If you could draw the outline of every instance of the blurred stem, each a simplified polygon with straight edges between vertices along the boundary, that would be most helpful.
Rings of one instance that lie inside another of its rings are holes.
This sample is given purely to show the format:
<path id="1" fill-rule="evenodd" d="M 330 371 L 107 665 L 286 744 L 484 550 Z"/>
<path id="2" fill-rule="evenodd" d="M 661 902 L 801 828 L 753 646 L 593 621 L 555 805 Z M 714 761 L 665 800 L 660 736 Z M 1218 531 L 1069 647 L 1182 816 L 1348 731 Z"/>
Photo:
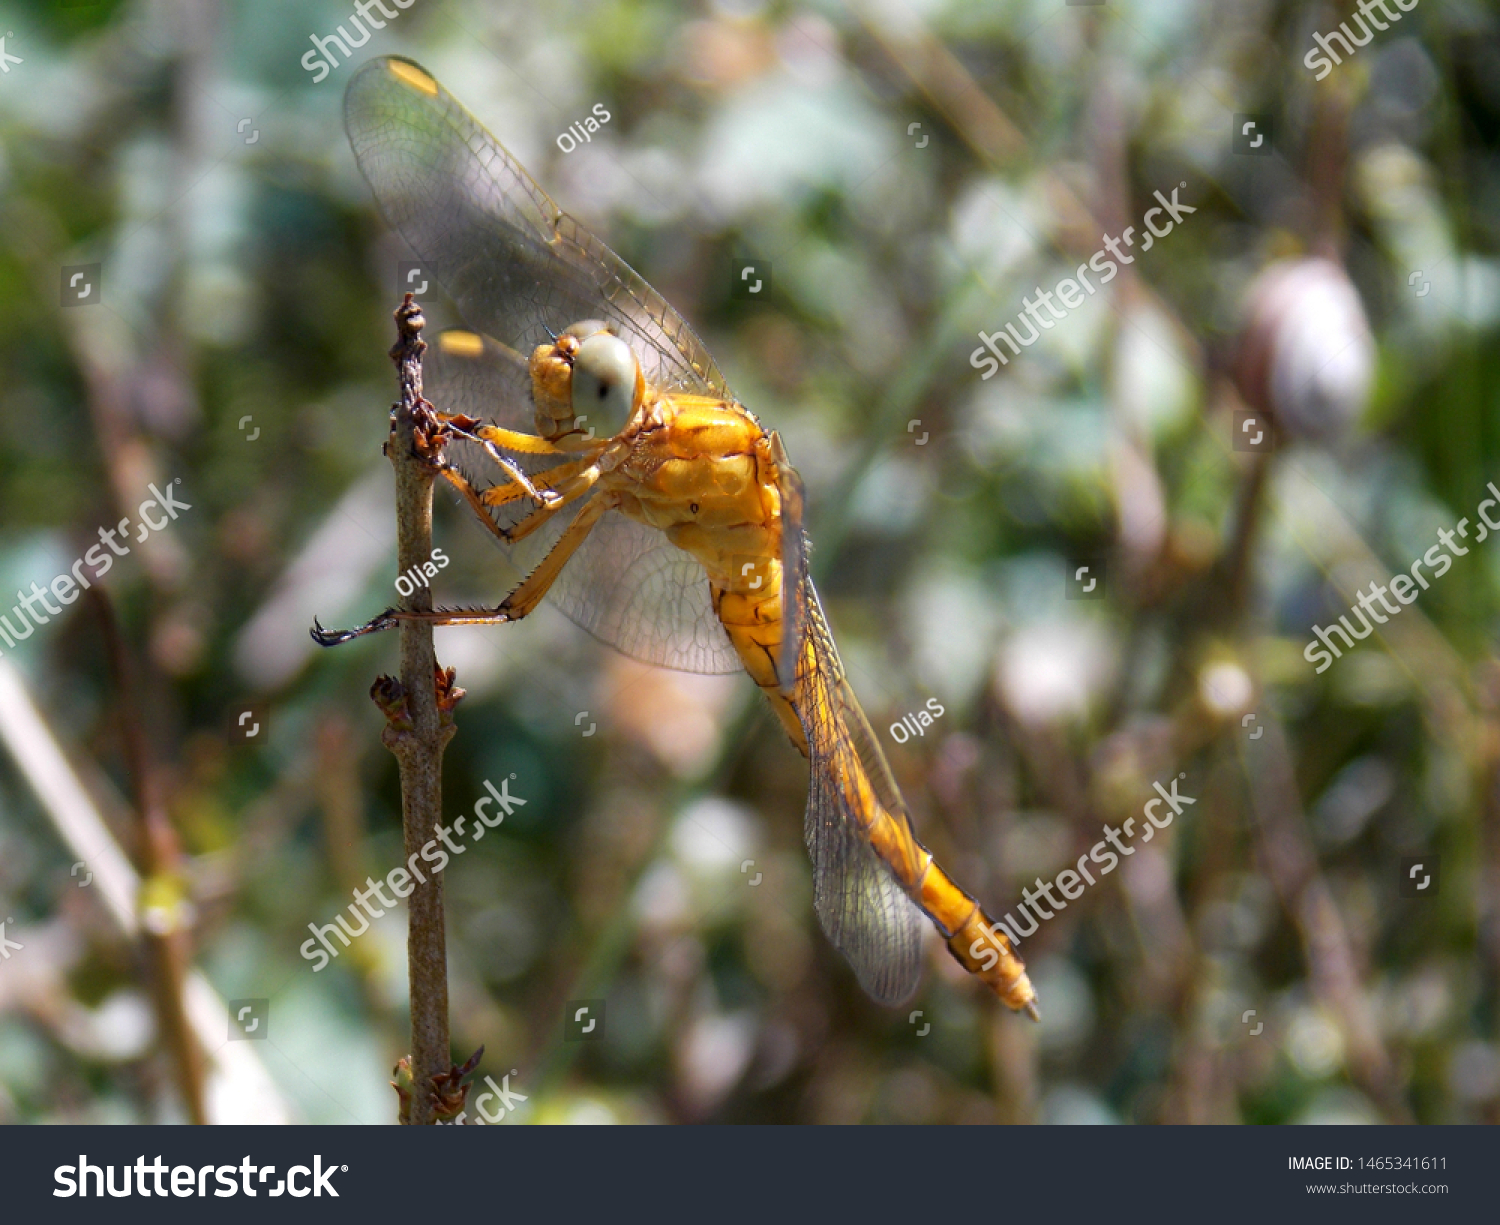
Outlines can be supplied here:
<path id="1" fill-rule="evenodd" d="M 1306 141 L 1305 172 L 1310 198 L 1310 225 L 1309 246 L 1314 254 L 1342 263 L 1347 242 L 1344 195 L 1348 189 L 1349 129 L 1358 94 L 1367 88 L 1361 74 L 1337 73 L 1313 90 L 1309 129 Z M 1355 6 L 1351 3 L 1346 6 L 1351 13 Z"/>
<path id="2" fill-rule="evenodd" d="M 944 116 L 981 165 L 991 169 L 1026 166 L 1032 158 L 1041 171 L 1035 176 L 1055 214 L 1055 248 L 1086 260 L 1095 251 L 1101 234 L 1110 232 L 1077 195 L 1069 179 L 1043 163 L 1017 125 L 981 87 L 963 61 L 918 23 L 904 36 L 892 36 L 864 5 L 853 5 L 851 11 L 869 37 L 880 46 L 936 111 Z M 1149 306 L 1172 328 L 1188 368 L 1196 369 L 1200 349 L 1194 331 L 1184 325 L 1177 311 L 1142 282 L 1136 281 L 1137 305 Z M 1085 23 L 1090 46 L 1098 45 L 1098 23 L 1090 17 Z"/>
<path id="3" fill-rule="evenodd" d="M 1270 469 L 1272 452 L 1251 454 L 1248 470 L 1240 486 L 1233 533 L 1222 557 L 1222 596 L 1227 606 L 1227 616 L 1231 622 L 1238 622 L 1247 605 L 1250 592 L 1255 543 L 1261 515 L 1265 507 L 1265 495 Z"/>
<path id="4" fill-rule="evenodd" d="M 1338 1018 L 1347 1048 L 1350 1076 L 1371 1096 L 1392 1124 L 1413 1122 L 1361 982 L 1353 944 L 1328 882 L 1321 871 L 1307 829 L 1291 757 L 1280 720 L 1270 711 L 1260 712 L 1265 735 L 1257 746 L 1241 737 L 1239 746 L 1255 818 L 1263 868 L 1301 939 L 1314 995 Z"/>
<path id="5" fill-rule="evenodd" d="M 366 887 L 368 878 L 359 875 L 366 870 L 365 851 L 367 829 L 361 798 L 357 745 L 348 723 L 339 713 L 328 711 L 318 721 L 313 786 L 322 816 L 326 852 L 340 894 L 350 895 Z M 369 1014 L 378 1021 L 382 1038 L 397 1057 L 403 1041 L 378 980 L 384 955 L 367 942 L 358 942 L 348 952 L 357 971 Z"/>
<path id="6" fill-rule="evenodd" d="M 407 620 L 400 622 L 400 685 L 379 678 L 372 693 L 391 719 L 383 740 L 396 756 L 400 775 L 405 859 L 410 862 L 441 826 L 441 773 L 443 752 L 454 731 L 447 702 L 440 716 L 439 687 L 448 698 L 452 675 L 439 673 L 430 624 Z M 404 1121 L 416 1126 L 434 1123 L 436 1104 L 431 1090 L 450 1069 L 449 1020 L 442 875 L 428 872 L 413 877 L 414 888 L 408 899 L 408 962 L 411 1026 L 410 1069 L 414 1089 Z M 386 454 L 395 469 L 398 565 L 401 574 L 422 567 L 432 556 L 432 469 L 422 456 L 430 444 L 431 410 L 422 397 L 421 356 L 426 347 L 420 336 L 425 320 L 409 294 L 395 313 L 399 339 L 390 352 L 399 372 L 401 400 L 393 408 Z M 407 610 L 426 611 L 432 608 L 430 587 L 420 586 L 402 600 Z"/>
<path id="7" fill-rule="evenodd" d="M 1038 1057 L 1039 1039 L 1034 1027 L 1013 1024 L 1014 1019 L 1000 1009 L 990 1008 L 983 1033 L 991 1080 L 997 1122 L 1010 1125 L 1027 1124 L 1035 1121 L 1038 1095 Z"/>
<path id="8" fill-rule="evenodd" d="M 1482 824 L 1479 832 L 1481 851 L 1477 893 L 1480 946 L 1490 957 L 1492 978 L 1500 978 L 1500 661 L 1489 660 L 1479 668 L 1479 719 L 1481 727 L 1474 756 L 1479 779 L 1482 804 Z M 1489 1123 L 1500 1121 L 1500 1102 L 1491 1102 Z"/>
<path id="9" fill-rule="evenodd" d="M 204 1056 L 188 1016 L 185 989 L 191 957 L 188 902 L 179 841 L 165 811 L 142 721 L 143 709 L 128 653 L 109 597 L 99 585 L 91 585 L 85 591 L 99 618 L 118 706 L 126 770 L 130 780 L 137 827 L 136 859 L 142 882 L 139 898 L 142 946 L 149 969 L 151 991 L 159 1032 L 165 1045 L 188 1117 L 195 1124 L 207 1123 Z"/>

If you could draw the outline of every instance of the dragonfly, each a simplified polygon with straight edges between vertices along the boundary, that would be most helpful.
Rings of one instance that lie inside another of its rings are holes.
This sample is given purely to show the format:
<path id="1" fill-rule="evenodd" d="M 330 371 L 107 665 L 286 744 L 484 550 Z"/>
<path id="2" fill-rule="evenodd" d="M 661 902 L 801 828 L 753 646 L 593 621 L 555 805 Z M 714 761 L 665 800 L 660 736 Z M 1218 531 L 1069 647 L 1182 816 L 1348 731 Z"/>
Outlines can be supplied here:
<path id="1" fill-rule="evenodd" d="M 581 629 L 647 663 L 702 673 L 747 672 L 765 695 L 791 741 L 810 763 L 804 837 L 813 867 L 815 910 L 823 930 L 871 998 L 891 1006 L 911 998 L 920 982 L 923 919 L 932 921 L 955 959 L 1010 1007 L 1037 1017 L 1035 992 L 1008 938 L 920 843 L 897 783 L 846 674 L 809 570 L 803 487 L 779 439 L 733 396 L 716 362 L 684 318 L 620 257 L 556 204 L 492 135 L 419 64 L 389 56 L 366 63 L 350 80 L 344 120 L 354 155 L 386 218 L 448 292 L 469 328 L 439 334 L 423 373 L 444 443 L 432 462 L 525 576 L 496 607 L 387 611 L 356 630 L 312 629 L 315 640 L 329 646 L 416 619 L 436 626 L 520 621 L 548 597 Z"/>

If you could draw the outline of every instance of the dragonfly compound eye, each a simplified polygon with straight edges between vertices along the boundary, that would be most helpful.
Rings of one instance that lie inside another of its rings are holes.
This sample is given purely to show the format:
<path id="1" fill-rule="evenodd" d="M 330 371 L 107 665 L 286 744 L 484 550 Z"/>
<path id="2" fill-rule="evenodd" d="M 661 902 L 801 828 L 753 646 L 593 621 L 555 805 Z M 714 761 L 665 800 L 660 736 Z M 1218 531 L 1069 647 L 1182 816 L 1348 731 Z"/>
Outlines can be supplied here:
<path id="1" fill-rule="evenodd" d="M 634 353 L 626 342 L 606 331 L 598 331 L 582 339 L 573 362 L 571 399 L 575 423 L 586 429 L 591 427 L 596 434 L 612 434 L 622 428 L 634 409 L 644 389 L 643 377 Z"/>

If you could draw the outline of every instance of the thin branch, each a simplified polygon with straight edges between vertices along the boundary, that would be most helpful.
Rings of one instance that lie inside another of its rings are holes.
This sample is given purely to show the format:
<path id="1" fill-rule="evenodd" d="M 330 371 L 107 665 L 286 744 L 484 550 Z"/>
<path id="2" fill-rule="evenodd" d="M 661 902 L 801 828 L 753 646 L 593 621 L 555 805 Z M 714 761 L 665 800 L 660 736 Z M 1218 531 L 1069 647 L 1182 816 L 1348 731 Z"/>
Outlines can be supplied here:
<path id="1" fill-rule="evenodd" d="M 1343 917 L 1320 867 L 1307 829 L 1290 754 L 1281 723 L 1272 713 L 1263 711 L 1260 721 L 1267 733 L 1256 747 L 1241 739 L 1240 749 L 1252 804 L 1264 871 L 1301 938 L 1313 994 L 1337 1016 L 1348 1049 L 1350 1074 L 1393 1123 L 1411 1123 L 1411 1112 L 1403 1097 L 1397 1072 L 1381 1038 L 1379 1028 L 1361 982 L 1360 967 Z"/>
<path id="2" fill-rule="evenodd" d="M 311 783 L 321 813 L 326 854 L 340 894 L 349 896 L 364 888 L 367 882 L 365 856 L 367 829 L 361 798 L 358 747 L 347 719 L 332 710 L 318 719 L 315 777 Z M 366 942 L 358 942 L 347 952 L 360 980 L 367 1010 L 378 1028 L 382 1042 L 396 1058 L 406 1045 L 379 979 L 385 955 Z"/>
<path id="3" fill-rule="evenodd" d="M 95 585 L 85 591 L 99 618 L 116 695 L 127 773 L 130 779 L 137 826 L 137 859 L 143 882 L 141 942 L 149 967 L 150 984 L 160 1035 L 171 1060 L 178 1088 L 192 1123 L 208 1123 L 205 1089 L 205 1057 L 187 1013 L 186 986 L 191 960 L 190 910 L 180 841 L 166 813 L 142 722 L 142 705 L 128 651 L 112 603 L 102 587 Z"/>
<path id="4" fill-rule="evenodd" d="M 453 687 L 453 673 L 438 669 L 430 624 L 404 620 L 400 626 L 401 681 L 380 677 L 371 692 L 390 720 L 382 739 L 397 757 L 401 782 L 405 858 L 412 862 L 440 828 L 442 809 L 441 776 L 443 751 L 454 733 L 450 709 L 463 692 Z M 401 399 L 393 408 L 386 453 L 395 470 L 399 571 L 418 570 L 432 558 L 432 467 L 428 461 L 437 444 L 438 426 L 422 394 L 423 315 L 409 294 L 395 313 L 399 339 L 390 353 L 398 368 Z M 409 1070 L 413 1086 L 436 1088 L 451 1070 L 442 875 L 424 872 L 408 899 L 408 957 L 411 1030 Z M 434 1123 L 439 1108 L 433 1092 L 414 1092 L 402 1111 L 403 1121 L 417 1126 Z M 424 612 L 432 608 L 430 587 L 418 586 L 402 601 L 405 609 Z"/>

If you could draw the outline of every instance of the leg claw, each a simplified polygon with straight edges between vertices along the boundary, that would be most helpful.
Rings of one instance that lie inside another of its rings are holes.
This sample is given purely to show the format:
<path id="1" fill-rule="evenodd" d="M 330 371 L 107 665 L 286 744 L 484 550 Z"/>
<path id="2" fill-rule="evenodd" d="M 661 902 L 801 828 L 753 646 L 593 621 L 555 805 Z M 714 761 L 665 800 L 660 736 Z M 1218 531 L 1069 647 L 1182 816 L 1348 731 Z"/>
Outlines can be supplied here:
<path id="1" fill-rule="evenodd" d="M 316 618 L 309 634 L 317 644 L 324 647 L 336 646 L 367 634 L 393 628 L 397 623 L 393 609 L 388 609 L 361 628 L 349 630 L 325 630 Z"/>

